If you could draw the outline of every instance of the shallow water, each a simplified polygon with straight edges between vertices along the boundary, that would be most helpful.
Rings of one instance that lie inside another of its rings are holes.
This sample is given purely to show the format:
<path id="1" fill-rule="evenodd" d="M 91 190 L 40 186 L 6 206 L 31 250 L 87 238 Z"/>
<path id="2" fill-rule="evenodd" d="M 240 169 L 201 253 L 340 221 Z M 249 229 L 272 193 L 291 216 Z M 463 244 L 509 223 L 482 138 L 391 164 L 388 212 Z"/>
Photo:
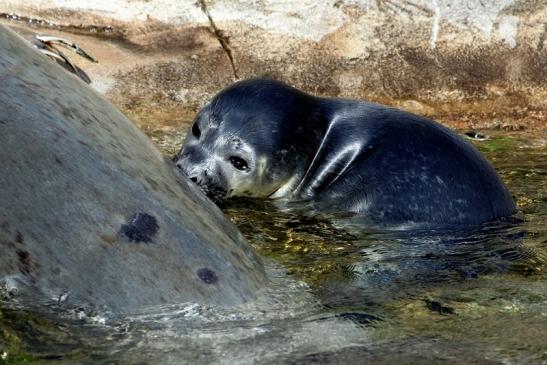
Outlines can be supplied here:
<path id="1" fill-rule="evenodd" d="M 279 210 L 265 201 L 232 201 L 223 208 L 259 252 L 267 258 L 267 270 L 273 284 L 263 291 L 257 301 L 239 307 L 226 309 L 187 303 L 173 306 L 148 308 L 123 318 L 105 312 L 80 309 L 59 313 L 54 309 L 38 314 L 10 306 L 0 311 L 0 362 L 16 363 L 31 360 L 47 363 L 204 363 L 283 363 L 292 364 L 369 362 L 374 363 L 442 363 L 509 364 L 547 363 L 547 172 L 547 141 L 545 136 L 532 136 L 521 133 L 503 133 L 476 144 L 493 163 L 508 185 L 520 209 L 517 219 L 492 223 L 476 230 L 442 232 L 364 228 L 347 217 L 331 216 L 303 217 L 289 210 Z"/>

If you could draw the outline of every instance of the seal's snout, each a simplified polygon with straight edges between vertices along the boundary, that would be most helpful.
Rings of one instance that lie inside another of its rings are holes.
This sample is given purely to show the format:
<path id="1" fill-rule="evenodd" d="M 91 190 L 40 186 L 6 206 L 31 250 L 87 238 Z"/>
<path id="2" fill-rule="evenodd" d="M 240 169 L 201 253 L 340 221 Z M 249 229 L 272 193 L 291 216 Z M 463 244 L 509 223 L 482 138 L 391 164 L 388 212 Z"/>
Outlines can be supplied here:
<path id="1" fill-rule="evenodd" d="M 177 168 L 178 168 L 182 174 L 186 176 L 193 182 L 199 185 L 202 179 L 201 179 L 191 171 L 181 158 L 180 160 L 179 159 L 176 163 Z M 203 174 L 207 176 L 206 170 Z"/>
<path id="2" fill-rule="evenodd" d="M 176 165 L 180 172 L 184 175 L 200 188 L 211 200 L 218 204 L 226 198 L 227 193 L 226 189 L 222 188 L 221 185 L 207 169 L 201 168 L 199 165 L 191 164 L 187 158 L 180 158 L 176 161 Z"/>
<path id="3" fill-rule="evenodd" d="M 192 174 L 187 173 L 189 172 L 184 172 L 186 175 L 191 181 L 199 186 L 203 189 L 208 189 L 208 187 L 212 185 L 216 185 L 214 181 L 207 176 L 207 172 L 205 171 L 201 173 L 196 175 Z"/>
<path id="4" fill-rule="evenodd" d="M 188 158 L 187 154 L 179 154 L 173 158 L 173 161 L 178 169 L 179 169 L 184 175 L 189 176 L 193 174 L 188 173 L 192 165 L 188 159 Z"/>

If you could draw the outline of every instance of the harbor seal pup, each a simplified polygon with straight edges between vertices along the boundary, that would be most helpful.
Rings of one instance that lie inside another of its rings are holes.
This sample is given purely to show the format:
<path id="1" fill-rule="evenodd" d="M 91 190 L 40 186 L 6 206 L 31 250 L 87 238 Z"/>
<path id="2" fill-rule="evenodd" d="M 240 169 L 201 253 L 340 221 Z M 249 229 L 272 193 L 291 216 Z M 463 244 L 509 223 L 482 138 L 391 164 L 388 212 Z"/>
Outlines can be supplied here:
<path id="1" fill-rule="evenodd" d="M 495 170 L 475 148 L 452 131 L 431 120 L 390 107 L 361 101 L 314 97 L 278 81 L 263 79 L 252 79 L 236 83 L 217 94 L 197 115 L 179 153 L 175 158 L 178 167 L 216 201 L 235 196 L 243 196 L 312 202 L 315 208 L 360 213 L 377 222 L 392 224 L 415 222 L 443 225 L 473 225 L 513 214 L 515 210 L 514 202 Z"/>

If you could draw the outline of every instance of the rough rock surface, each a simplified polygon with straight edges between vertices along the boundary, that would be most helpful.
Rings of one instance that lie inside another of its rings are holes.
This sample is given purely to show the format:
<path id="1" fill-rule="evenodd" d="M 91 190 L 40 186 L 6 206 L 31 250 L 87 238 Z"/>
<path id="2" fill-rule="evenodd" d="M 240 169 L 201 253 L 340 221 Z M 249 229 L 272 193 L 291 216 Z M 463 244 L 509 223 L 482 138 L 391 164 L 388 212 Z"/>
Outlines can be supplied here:
<path id="1" fill-rule="evenodd" d="M 27 304 L 47 303 L 103 305 L 114 311 L 127 311 L 141 306 L 188 302 L 224 305 L 235 305 L 252 299 L 267 281 L 261 261 L 238 231 L 213 204 L 188 180 L 179 177 L 151 142 L 119 111 L 82 81 L 41 55 L 17 35 L 0 25 L 0 155 L 0 250 L 0 293 L 24 298 Z"/>
<path id="2" fill-rule="evenodd" d="M 34 26 L 33 31 L 53 33 L 60 31 L 95 53 L 102 62 L 97 65 L 82 65 L 96 81 L 95 85 L 136 120 L 138 125 L 154 137 L 154 133 L 175 135 L 179 125 L 187 123 L 205 100 L 235 79 L 257 76 L 271 76 L 315 94 L 365 99 L 393 105 L 435 118 L 454 128 L 495 128 L 545 130 L 547 102 L 547 2 L 540 0 L 330 0 L 313 1 L 225 0 L 169 1 L 152 0 L 89 2 L 81 0 L 33 1 L 31 6 L 21 0 L 0 0 L 0 10 L 7 22 L 23 32 Z M 13 13 L 23 17 L 13 19 Z"/>

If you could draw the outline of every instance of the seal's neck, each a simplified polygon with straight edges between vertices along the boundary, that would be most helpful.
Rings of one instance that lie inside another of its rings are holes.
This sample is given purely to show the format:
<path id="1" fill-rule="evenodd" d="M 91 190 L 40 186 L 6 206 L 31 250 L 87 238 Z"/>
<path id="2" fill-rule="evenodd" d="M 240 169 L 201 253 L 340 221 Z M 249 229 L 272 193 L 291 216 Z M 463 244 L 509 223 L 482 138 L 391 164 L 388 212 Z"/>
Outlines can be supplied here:
<path id="1" fill-rule="evenodd" d="M 302 178 L 302 174 L 297 174 L 292 177 L 284 184 L 270 195 L 269 196 L 270 199 L 279 199 L 288 197 L 292 195 L 299 184 Z"/>

